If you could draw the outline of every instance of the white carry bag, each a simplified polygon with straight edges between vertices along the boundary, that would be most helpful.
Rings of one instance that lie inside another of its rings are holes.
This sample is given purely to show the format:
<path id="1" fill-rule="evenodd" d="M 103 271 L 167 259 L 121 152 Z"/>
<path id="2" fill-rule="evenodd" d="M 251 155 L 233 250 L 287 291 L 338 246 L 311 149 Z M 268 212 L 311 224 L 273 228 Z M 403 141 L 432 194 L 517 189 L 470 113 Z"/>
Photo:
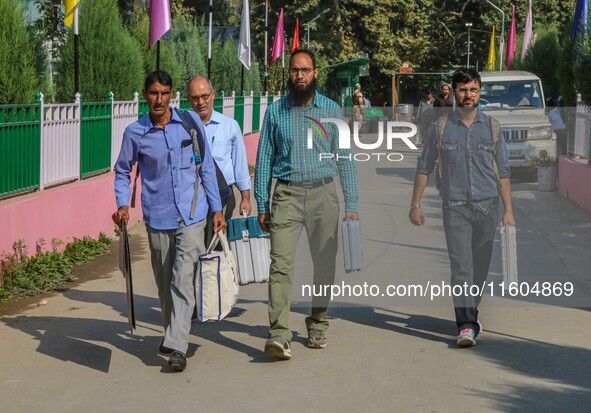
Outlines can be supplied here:
<path id="1" fill-rule="evenodd" d="M 511 283 L 515 283 L 518 282 L 517 260 L 516 245 L 516 230 L 515 226 L 506 226 L 500 226 L 502 258 L 503 276 L 504 289 L 508 290 Z"/>
<path id="2" fill-rule="evenodd" d="M 236 303 L 238 298 L 239 289 L 236 272 L 236 265 L 228 244 L 226 234 L 220 231 L 215 233 L 206 253 L 199 256 L 197 264 L 195 282 L 195 294 L 198 319 L 202 322 L 207 321 L 218 321 L 226 317 Z M 223 249 L 222 251 L 213 251 L 219 240 Z"/>
<path id="3" fill-rule="evenodd" d="M 268 281 L 271 260 L 270 253 L 270 234 L 262 230 L 258 222 L 258 217 L 254 216 L 250 217 L 246 217 L 246 211 L 243 211 L 243 217 L 229 220 L 227 229 L 229 242 L 237 267 L 238 279 L 240 285 L 246 285 L 252 283 L 263 283 Z"/>
<path id="4" fill-rule="evenodd" d="M 360 228 L 360 222 L 357 220 L 345 220 L 342 224 L 342 231 L 343 251 L 345 270 L 347 273 L 361 270 L 363 266 L 362 252 Z"/>

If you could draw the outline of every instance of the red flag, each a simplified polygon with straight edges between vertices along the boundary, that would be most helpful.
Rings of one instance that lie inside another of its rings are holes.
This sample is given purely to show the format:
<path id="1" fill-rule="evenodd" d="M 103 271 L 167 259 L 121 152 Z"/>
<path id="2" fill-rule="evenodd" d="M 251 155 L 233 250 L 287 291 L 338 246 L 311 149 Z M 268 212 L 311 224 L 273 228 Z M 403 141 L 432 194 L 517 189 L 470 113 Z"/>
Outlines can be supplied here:
<path id="1" fill-rule="evenodd" d="M 296 19 L 296 23 L 295 27 L 294 34 L 292 41 L 291 52 L 292 52 L 299 48 L 299 19 Z"/>

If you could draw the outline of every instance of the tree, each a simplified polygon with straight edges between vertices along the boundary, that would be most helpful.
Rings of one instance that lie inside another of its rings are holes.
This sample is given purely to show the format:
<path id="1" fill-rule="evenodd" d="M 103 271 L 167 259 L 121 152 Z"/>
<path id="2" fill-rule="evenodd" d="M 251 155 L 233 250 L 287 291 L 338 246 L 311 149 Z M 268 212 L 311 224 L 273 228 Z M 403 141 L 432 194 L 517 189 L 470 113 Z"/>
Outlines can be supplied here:
<path id="1" fill-rule="evenodd" d="M 35 43 L 30 31 L 25 25 L 25 18 L 17 0 L 1 0 L 0 5 L 0 104 L 27 103 L 34 102 L 36 92 L 40 90 L 42 73 L 39 73 L 39 57 L 35 52 L 35 48 L 30 46 Z"/>
<path id="2" fill-rule="evenodd" d="M 112 91 L 117 99 L 131 99 L 135 91 L 140 90 L 143 83 L 144 75 L 142 68 L 142 57 L 137 43 L 123 27 L 116 3 L 110 0 L 95 0 L 80 3 L 79 18 L 80 47 L 79 51 L 80 79 L 80 90 L 85 101 L 102 101 L 106 100 L 108 92 Z M 74 92 L 74 40 L 73 31 L 69 30 L 66 43 L 61 52 L 61 62 L 59 66 L 59 72 L 57 96 L 61 102 L 72 101 Z"/>
<path id="3" fill-rule="evenodd" d="M 542 81 L 544 92 L 546 97 L 553 97 L 555 100 L 560 94 L 560 82 L 558 76 L 559 70 L 557 65 L 548 65 L 548 62 L 555 62 L 559 63 L 561 60 L 561 52 L 557 32 L 553 29 L 544 31 L 540 30 L 537 34 L 536 41 L 529 48 L 523 62 L 516 59 L 514 65 L 514 69 L 528 71 L 536 74 Z"/>
<path id="4" fill-rule="evenodd" d="M 207 75 L 206 60 L 202 51 L 207 50 L 207 44 L 203 28 L 198 26 L 190 16 L 186 15 L 175 15 L 168 44 L 173 51 L 177 61 L 182 71 L 181 77 L 179 80 L 178 89 L 183 93 L 182 89 L 186 84 L 190 78 L 198 74 L 203 75 Z"/>

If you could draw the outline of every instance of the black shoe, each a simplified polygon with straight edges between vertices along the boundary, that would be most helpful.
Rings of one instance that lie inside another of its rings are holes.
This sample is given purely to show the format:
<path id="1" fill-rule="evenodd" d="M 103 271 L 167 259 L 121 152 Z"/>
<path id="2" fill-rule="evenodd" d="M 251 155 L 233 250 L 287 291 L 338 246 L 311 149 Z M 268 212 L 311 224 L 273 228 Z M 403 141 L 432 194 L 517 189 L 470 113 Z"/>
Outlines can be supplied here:
<path id="1" fill-rule="evenodd" d="M 179 371 L 183 371 L 186 367 L 187 364 L 185 355 L 178 351 L 173 351 L 168 361 L 169 366 L 173 369 Z"/>
<path id="2" fill-rule="evenodd" d="M 159 352 L 162 354 L 171 354 L 174 350 L 165 346 L 164 345 L 164 339 L 163 339 L 159 347 Z"/>

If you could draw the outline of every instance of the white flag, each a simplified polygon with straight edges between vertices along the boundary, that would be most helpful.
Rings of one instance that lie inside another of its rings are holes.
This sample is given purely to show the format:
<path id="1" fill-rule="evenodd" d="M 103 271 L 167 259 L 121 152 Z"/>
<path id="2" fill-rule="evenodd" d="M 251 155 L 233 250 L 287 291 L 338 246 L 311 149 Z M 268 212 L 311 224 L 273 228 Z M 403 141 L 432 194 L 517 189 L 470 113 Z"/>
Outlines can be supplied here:
<path id="1" fill-rule="evenodd" d="M 250 30 L 249 11 L 248 0 L 244 0 L 243 3 L 240 32 L 238 46 L 238 58 L 246 68 L 248 70 L 250 70 L 251 64 L 251 51 Z"/>
<path id="2" fill-rule="evenodd" d="M 533 42 L 533 38 L 532 27 L 533 23 L 532 6 L 532 2 L 533 1 L 529 0 L 528 14 L 527 14 L 523 39 L 521 57 L 521 62 L 523 62 L 527 53 L 528 48 L 530 47 Z"/>

